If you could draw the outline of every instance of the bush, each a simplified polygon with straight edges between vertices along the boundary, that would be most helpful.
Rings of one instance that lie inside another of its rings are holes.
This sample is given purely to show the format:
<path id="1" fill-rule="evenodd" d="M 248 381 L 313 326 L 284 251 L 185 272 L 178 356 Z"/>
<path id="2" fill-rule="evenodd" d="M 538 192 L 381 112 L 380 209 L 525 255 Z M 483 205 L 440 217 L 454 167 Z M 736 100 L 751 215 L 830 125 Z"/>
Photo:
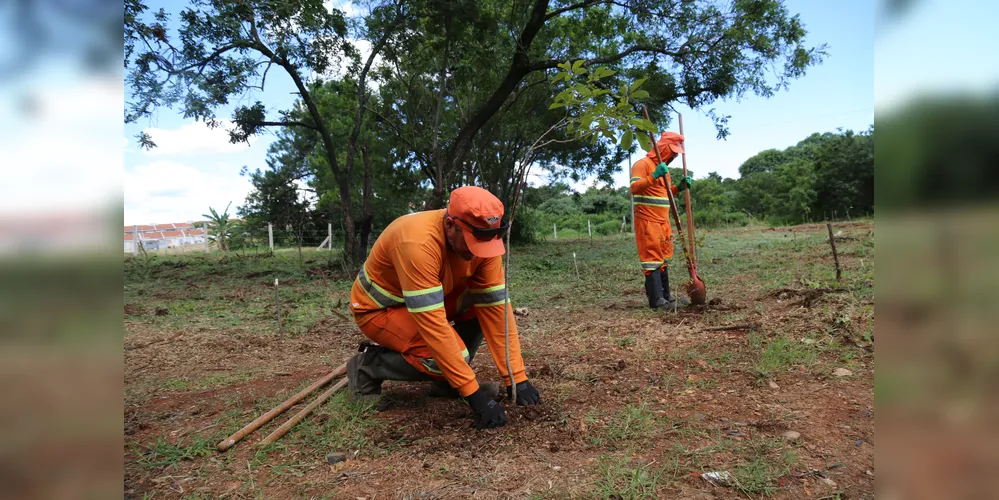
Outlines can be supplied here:
<path id="1" fill-rule="evenodd" d="M 560 239 L 564 238 L 568 239 L 569 238 L 577 238 L 581 236 L 585 236 L 585 233 L 581 233 L 572 228 L 563 229 L 558 231 L 558 236 Z"/>
<path id="2" fill-rule="evenodd" d="M 538 233 L 543 230 L 540 221 L 539 215 L 537 211 L 528 207 L 523 207 L 517 210 L 511 233 L 511 242 L 517 244 L 532 244 L 538 241 Z"/>
<path id="3" fill-rule="evenodd" d="M 617 234 L 621 232 L 621 225 L 620 221 L 612 220 L 602 222 L 594 227 L 594 232 L 601 235 L 610 235 Z"/>
<path id="4" fill-rule="evenodd" d="M 725 212 L 715 209 L 703 211 L 694 211 L 694 222 L 696 227 L 703 227 L 738 226 L 746 226 L 750 222 L 748 216 L 742 212 Z"/>

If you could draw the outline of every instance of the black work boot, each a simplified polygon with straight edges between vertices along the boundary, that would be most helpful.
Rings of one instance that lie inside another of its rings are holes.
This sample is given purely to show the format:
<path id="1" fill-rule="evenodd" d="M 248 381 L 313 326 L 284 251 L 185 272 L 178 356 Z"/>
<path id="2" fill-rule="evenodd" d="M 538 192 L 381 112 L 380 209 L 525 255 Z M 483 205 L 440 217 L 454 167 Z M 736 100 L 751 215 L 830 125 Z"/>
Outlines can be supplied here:
<path id="1" fill-rule="evenodd" d="M 456 321 L 454 325 L 454 329 L 465 345 L 468 352 L 468 356 L 466 362 L 470 365 L 483 340 L 484 336 L 478 318 L 474 318 L 466 321 Z M 456 389 L 450 386 L 447 381 L 438 380 L 433 382 L 428 392 L 429 397 L 450 398 L 458 399 L 460 395 Z M 499 394 L 499 385 L 489 382 L 479 385 L 487 390 L 490 394 Z"/>
<path id="2" fill-rule="evenodd" d="M 420 371 L 408 363 L 403 356 L 399 353 L 380 346 L 368 345 L 364 350 L 351 358 L 348 362 L 347 371 L 349 392 L 352 399 L 374 403 L 378 401 L 381 395 L 382 382 L 386 380 L 415 381 L 433 380 L 430 376 Z"/>
<path id="3" fill-rule="evenodd" d="M 689 300 L 682 297 L 675 297 L 671 295 L 668 271 L 669 267 L 663 267 L 660 271 L 663 296 L 667 303 L 667 308 L 672 308 L 676 305 L 683 306 L 689 305 Z"/>
<path id="4" fill-rule="evenodd" d="M 654 309 L 666 306 L 667 302 L 663 296 L 663 291 L 661 282 L 660 271 L 657 269 L 645 277 L 645 290 L 649 303 L 649 307 Z"/>

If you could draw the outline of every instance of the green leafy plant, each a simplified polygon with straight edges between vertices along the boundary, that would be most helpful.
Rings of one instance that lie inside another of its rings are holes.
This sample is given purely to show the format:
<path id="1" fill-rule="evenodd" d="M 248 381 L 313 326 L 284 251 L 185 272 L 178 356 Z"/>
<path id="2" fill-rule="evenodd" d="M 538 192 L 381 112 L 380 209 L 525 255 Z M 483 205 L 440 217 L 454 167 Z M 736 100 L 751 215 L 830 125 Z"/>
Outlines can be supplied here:
<path id="1" fill-rule="evenodd" d="M 642 148 L 648 150 L 653 148 L 647 134 L 655 131 L 655 125 L 649 120 L 636 116 L 635 100 L 649 98 L 649 93 L 640 87 L 646 82 L 645 77 L 629 83 L 623 83 L 616 89 L 608 88 L 607 79 L 617 72 L 602 66 L 587 66 L 583 60 L 558 64 L 560 71 L 552 79 L 553 85 L 565 81 L 565 88 L 556 95 L 549 109 L 566 108 L 566 131 L 582 140 L 588 139 L 594 143 L 602 137 L 626 150 L 630 150 L 636 137 L 635 129 L 639 130 L 637 138 Z"/>
<path id="2" fill-rule="evenodd" d="M 229 202 L 224 211 L 220 215 L 214 208 L 209 207 L 210 214 L 202 214 L 202 216 L 208 218 L 209 222 L 207 227 L 208 235 L 207 237 L 214 241 L 218 249 L 223 252 L 228 252 L 230 249 L 230 243 L 236 233 L 237 228 L 239 224 L 238 221 L 230 220 L 229 215 L 229 208 L 232 202 Z"/>

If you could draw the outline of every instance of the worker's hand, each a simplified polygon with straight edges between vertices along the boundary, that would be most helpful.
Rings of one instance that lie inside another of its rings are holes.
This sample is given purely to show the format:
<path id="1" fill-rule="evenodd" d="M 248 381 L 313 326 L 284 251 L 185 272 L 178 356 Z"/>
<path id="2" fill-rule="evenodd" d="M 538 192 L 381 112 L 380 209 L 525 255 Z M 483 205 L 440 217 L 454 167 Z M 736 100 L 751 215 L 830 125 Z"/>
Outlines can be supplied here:
<path id="1" fill-rule="evenodd" d="M 517 384 L 517 405 L 536 405 L 540 403 L 540 392 L 528 381 L 526 380 Z M 512 388 L 507 385 L 507 392 L 508 398 L 512 398 Z"/>
<path id="2" fill-rule="evenodd" d="M 490 428 L 504 426 L 506 422 L 505 413 L 503 409 L 481 386 L 478 390 L 465 398 L 475 414 L 475 427 L 478 429 Z"/>
<path id="3" fill-rule="evenodd" d="M 666 163 L 660 163 L 656 168 L 653 173 L 653 178 L 658 178 L 666 176 L 668 173 L 668 167 Z"/>
<path id="4" fill-rule="evenodd" d="M 692 179 L 687 176 L 682 176 L 679 180 L 677 187 L 679 192 L 689 189 L 692 185 Z"/>

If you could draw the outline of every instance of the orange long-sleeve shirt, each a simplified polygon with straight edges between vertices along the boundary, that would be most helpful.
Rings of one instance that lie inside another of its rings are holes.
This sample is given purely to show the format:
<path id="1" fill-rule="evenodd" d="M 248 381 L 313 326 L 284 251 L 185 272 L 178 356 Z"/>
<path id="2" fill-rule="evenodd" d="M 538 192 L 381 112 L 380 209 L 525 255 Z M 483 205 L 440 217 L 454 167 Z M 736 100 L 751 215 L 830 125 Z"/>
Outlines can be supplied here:
<path id="1" fill-rule="evenodd" d="M 455 253 L 448 250 L 443 225 L 445 210 L 435 210 L 406 215 L 393 221 L 377 239 L 368 258 L 351 291 L 351 308 L 359 326 L 371 319 L 369 313 L 388 307 L 407 307 L 419 328 L 419 333 L 433 354 L 437 367 L 462 396 L 470 395 L 479 388 L 473 372 L 462 356 L 458 335 L 448 322 L 474 306 L 491 355 L 506 384 L 510 384 L 506 366 L 504 339 L 504 312 L 509 314 L 510 356 L 514 382 L 518 383 L 527 379 L 522 358 L 516 325 L 504 283 L 501 257 L 466 261 Z M 445 297 L 460 296 L 446 305 Z"/>
<path id="2" fill-rule="evenodd" d="M 646 156 L 635 163 L 631 169 L 630 189 L 634 197 L 635 217 L 659 223 L 668 223 L 670 206 L 667 190 L 667 185 L 675 196 L 678 192 L 678 188 L 671 185 L 671 180 L 668 172 L 662 180 L 654 178 L 652 175 L 658 165 L 654 160 Z"/>

